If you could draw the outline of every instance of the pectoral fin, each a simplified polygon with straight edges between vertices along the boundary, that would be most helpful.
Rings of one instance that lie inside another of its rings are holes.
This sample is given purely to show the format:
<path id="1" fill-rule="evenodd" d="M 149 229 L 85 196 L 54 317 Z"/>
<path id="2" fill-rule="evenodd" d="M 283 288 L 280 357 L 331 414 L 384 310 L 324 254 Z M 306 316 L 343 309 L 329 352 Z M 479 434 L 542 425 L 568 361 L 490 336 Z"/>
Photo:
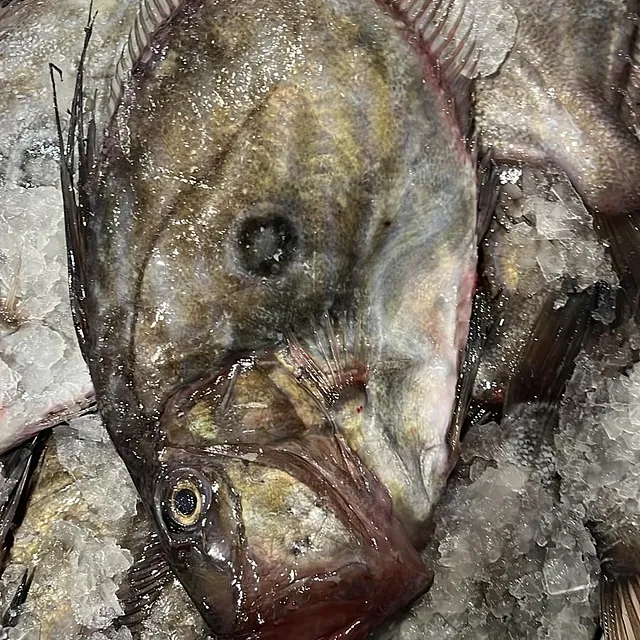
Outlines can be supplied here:
<path id="1" fill-rule="evenodd" d="M 130 538 L 125 545 L 133 551 L 134 561 L 124 578 L 117 594 L 119 600 L 124 611 L 124 615 L 117 620 L 117 624 L 132 627 L 143 621 L 149 614 L 151 608 L 160 596 L 166 584 L 172 579 L 173 575 L 161 549 L 159 538 L 147 516 L 140 509 L 135 523 L 131 528 Z"/>

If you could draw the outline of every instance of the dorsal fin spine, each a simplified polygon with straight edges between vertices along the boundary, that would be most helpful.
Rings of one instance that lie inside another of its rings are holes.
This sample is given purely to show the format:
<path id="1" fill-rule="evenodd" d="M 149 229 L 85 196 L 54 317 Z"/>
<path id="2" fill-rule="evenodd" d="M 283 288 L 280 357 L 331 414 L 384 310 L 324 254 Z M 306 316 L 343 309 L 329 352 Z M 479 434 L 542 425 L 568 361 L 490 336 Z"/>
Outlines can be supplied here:
<path id="1" fill-rule="evenodd" d="M 439 61 L 447 46 L 451 41 L 457 32 L 464 16 L 466 8 L 466 3 L 459 12 L 456 20 L 443 37 L 440 45 L 434 52 L 434 57 Z M 443 27 L 446 21 L 447 20 L 443 20 L 441 24 Z"/>
<path id="2" fill-rule="evenodd" d="M 129 34 L 128 40 L 124 47 L 115 69 L 111 85 L 108 104 L 107 121 L 108 123 L 114 114 L 123 95 L 126 76 L 143 56 L 151 41 L 151 36 L 184 4 L 185 0 L 141 0 L 140 6 Z"/>
<path id="3" fill-rule="evenodd" d="M 453 126 L 460 131 L 460 140 L 468 153 L 473 144 L 472 119 L 470 113 L 471 89 L 471 81 L 478 64 L 476 41 L 473 35 L 475 14 L 469 19 L 468 9 L 466 0 L 459 4 L 457 0 L 375 0 L 386 11 L 404 33 L 407 41 L 416 51 L 423 61 L 425 79 L 441 91 L 442 108 Z M 470 24 L 461 36 L 456 36 L 465 20 L 469 20 Z"/>

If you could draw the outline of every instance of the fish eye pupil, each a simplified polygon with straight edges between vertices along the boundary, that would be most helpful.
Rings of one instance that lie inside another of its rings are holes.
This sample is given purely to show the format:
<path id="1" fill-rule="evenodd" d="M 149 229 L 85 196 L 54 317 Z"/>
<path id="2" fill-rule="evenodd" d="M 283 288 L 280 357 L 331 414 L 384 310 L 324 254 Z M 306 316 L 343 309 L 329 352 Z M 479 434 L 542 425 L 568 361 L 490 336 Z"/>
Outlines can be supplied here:
<path id="1" fill-rule="evenodd" d="M 270 217 L 252 217 L 245 220 L 240 228 L 237 238 L 237 243 L 240 260 L 244 269 L 250 273 L 262 277 L 275 276 L 281 274 L 292 260 L 298 244 L 296 231 L 293 224 L 285 215 L 274 215 Z"/>
<path id="2" fill-rule="evenodd" d="M 194 491 L 188 488 L 181 488 L 175 493 L 174 500 L 174 508 L 179 514 L 185 517 L 192 516 L 196 511 L 198 504 L 198 499 Z"/>

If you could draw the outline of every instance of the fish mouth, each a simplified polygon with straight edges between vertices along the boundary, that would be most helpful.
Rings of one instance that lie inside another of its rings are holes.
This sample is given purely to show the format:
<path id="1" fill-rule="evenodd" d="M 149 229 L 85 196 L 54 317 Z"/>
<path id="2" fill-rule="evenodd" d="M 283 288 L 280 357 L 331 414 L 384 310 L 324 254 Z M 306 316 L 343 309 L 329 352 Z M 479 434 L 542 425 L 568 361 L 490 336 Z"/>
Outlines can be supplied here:
<path id="1" fill-rule="evenodd" d="M 371 591 L 376 588 L 374 577 L 367 565 L 353 563 L 345 565 L 338 570 L 327 574 L 316 574 L 297 581 L 273 595 L 261 598 L 260 607 L 272 611 L 272 618 L 259 628 L 257 637 L 263 640 L 282 640 L 288 638 L 306 640 L 331 639 L 358 640 L 365 638 L 378 624 L 398 611 L 397 600 L 398 589 L 404 589 L 414 593 L 416 585 L 404 583 L 399 578 L 393 589 L 387 586 L 384 595 L 378 591 L 373 601 Z M 427 585 L 418 584 L 418 592 L 430 587 L 430 580 Z"/>
<path id="2" fill-rule="evenodd" d="M 334 557 L 324 552 L 305 565 L 296 567 L 286 561 L 268 562 L 255 553 L 239 493 L 235 491 L 240 534 L 228 566 L 233 568 L 229 583 L 240 584 L 235 606 L 232 623 L 221 629 L 218 616 L 213 618 L 206 601 L 218 595 L 197 593 L 191 584 L 183 583 L 209 625 L 220 637 L 238 639 L 283 640 L 289 638 L 301 640 L 363 639 L 382 622 L 404 608 L 431 587 L 433 575 L 425 566 L 402 524 L 394 515 L 389 494 L 376 478 L 337 435 L 330 438 L 314 437 L 308 442 L 293 441 L 276 445 L 227 444 L 169 449 L 166 457 L 201 468 L 208 463 L 224 469 L 225 462 L 251 464 L 285 473 L 319 497 L 349 533 L 351 542 Z"/>

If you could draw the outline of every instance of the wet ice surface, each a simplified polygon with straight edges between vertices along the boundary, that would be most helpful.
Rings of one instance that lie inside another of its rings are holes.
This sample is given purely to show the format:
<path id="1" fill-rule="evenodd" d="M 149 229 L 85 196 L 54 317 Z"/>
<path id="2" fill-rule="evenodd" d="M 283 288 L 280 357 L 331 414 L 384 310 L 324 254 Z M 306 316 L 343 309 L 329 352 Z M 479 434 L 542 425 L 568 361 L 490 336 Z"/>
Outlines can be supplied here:
<path id="1" fill-rule="evenodd" d="M 619 539 L 614 532 L 626 529 L 637 533 L 640 516 L 640 365 L 639 361 L 640 331 L 636 326 L 626 326 L 624 330 L 601 340 L 595 353 L 580 356 L 574 377 L 568 387 L 561 411 L 561 427 L 555 437 L 558 470 L 563 478 L 563 502 L 574 507 L 578 514 L 585 513 L 591 521 L 594 531 L 613 531 L 613 537 Z"/>
<path id="2" fill-rule="evenodd" d="M 500 311 L 501 323 L 492 333 L 484 351 L 477 380 L 475 396 L 500 403 L 508 380 L 519 364 L 521 352 L 540 312 L 550 299 L 556 308 L 563 306 L 569 294 L 582 291 L 596 283 L 604 283 L 614 291 L 618 281 L 605 247 L 594 231 L 592 218 L 565 175 L 552 169 L 519 168 L 505 165 L 499 171 L 502 193 L 500 204 L 482 246 L 488 287 L 493 296 L 500 294 L 503 303 Z M 609 298 L 604 297 L 602 307 L 596 311 L 602 321 L 610 322 L 612 306 Z"/>
<path id="3" fill-rule="evenodd" d="M 17 28 L 0 29 L 0 84 L 3 88 L 0 104 L 0 417 L 4 426 L 0 435 L 0 452 L 40 429 L 42 420 L 51 413 L 74 411 L 87 404 L 92 392 L 90 380 L 78 348 L 69 310 L 63 216 L 59 186 L 58 157 L 49 67 L 50 61 L 62 69 L 64 81 L 59 85 L 61 108 L 70 104 L 76 64 L 81 50 L 89 3 L 79 0 L 58 3 L 54 13 L 47 10 L 48 3 L 37 0 L 25 0 L 11 11 Z M 93 4 L 98 13 L 88 68 L 88 84 L 98 90 L 98 115 L 104 102 L 108 84 L 107 73 L 115 64 L 115 57 L 124 43 L 136 3 L 99 0 Z"/>
<path id="4" fill-rule="evenodd" d="M 47 449 L 41 473 L 27 512 L 25 521 L 18 531 L 8 567 L 0 581 L 0 604 L 3 611 L 14 594 L 26 567 L 35 568 L 33 581 L 15 627 L 2 630 L 9 639 L 63 638 L 69 640 L 126 640 L 134 637 L 140 640 L 197 640 L 206 635 L 199 615 L 179 584 L 169 584 L 141 627 L 135 629 L 132 636 L 127 628 L 115 629 L 111 623 L 124 612 L 116 593 L 133 560 L 132 551 L 122 545 L 136 518 L 137 495 L 124 465 L 117 455 L 99 419 L 92 415 L 72 420 L 69 426 L 56 429 Z"/>
<path id="5" fill-rule="evenodd" d="M 639 356 L 640 330 L 629 324 L 612 335 L 603 336 L 593 350 L 580 355 L 561 406 L 559 422 L 545 439 L 541 434 L 548 407 L 526 407 L 500 424 L 490 423 L 472 429 L 464 443 L 461 466 L 436 512 L 436 534 L 426 557 L 436 576 L 432 590 L 404 621 L 384 637 L 399 640 L 427 637 L 436 639 L 565 638 L 592 640 L 599 608 L 596 601 L 600 571 L 592 528 L 604 524 L 608 530 L 631 526 L 636 532 L 640 509 L 640 364 L 630 365 Z"/>
<path id="6" fill-rule="evenodd" d="M 426 637 L 447 639 L 572 638 L 588 640 L 593 637 L 597 612 L 595 591 L 600 571 L 595 548 L 589 533 L 570 508 L 558 502 L 552 451 L 543 452 L 542 460 L 522 458 L 523 432 L 537 428 L 535 417 L 526 414 L 500 427 L 493 423 L 479 427 L 465 447 L 464 456 L 468 463 L 454 479 L 436 514 L 435 541 L 426 558 L 435 571 L 435 583 L 425 599 L 389 638 L 404 639 Z"/>

